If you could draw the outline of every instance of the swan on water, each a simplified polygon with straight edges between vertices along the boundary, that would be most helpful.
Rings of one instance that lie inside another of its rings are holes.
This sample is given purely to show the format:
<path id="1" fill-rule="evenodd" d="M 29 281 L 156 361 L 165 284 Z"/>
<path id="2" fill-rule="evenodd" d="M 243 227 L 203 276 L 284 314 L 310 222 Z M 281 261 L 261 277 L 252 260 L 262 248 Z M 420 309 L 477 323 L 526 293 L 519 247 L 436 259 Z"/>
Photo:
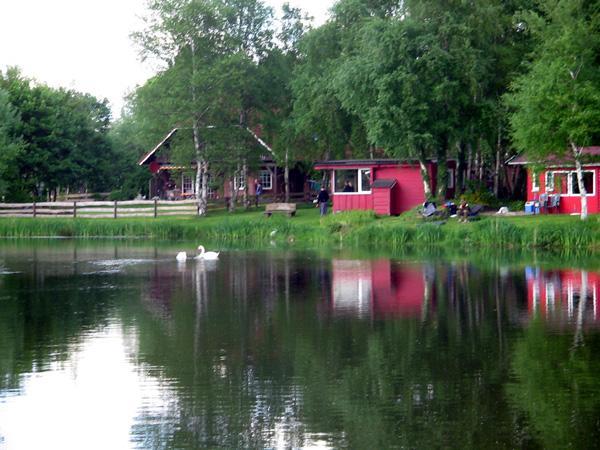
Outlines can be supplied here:
<path id="1" fill-rule="evenodd" d="M 212 251 L 206 252 L 204 246 L 200 245 L 199 244 L 198 249 L 201 252 L 194 258 L 199 259 L 214 260 L 218 259 L 219 255 L 220 252 L 214 252 Z"/>
<path id="2" fill-rule="evenodd" d="M 185 252 L 179 252 L 176 256 L 176 260 L 180 262 L 186 261 L 187 259 L 187 253 Z"/>

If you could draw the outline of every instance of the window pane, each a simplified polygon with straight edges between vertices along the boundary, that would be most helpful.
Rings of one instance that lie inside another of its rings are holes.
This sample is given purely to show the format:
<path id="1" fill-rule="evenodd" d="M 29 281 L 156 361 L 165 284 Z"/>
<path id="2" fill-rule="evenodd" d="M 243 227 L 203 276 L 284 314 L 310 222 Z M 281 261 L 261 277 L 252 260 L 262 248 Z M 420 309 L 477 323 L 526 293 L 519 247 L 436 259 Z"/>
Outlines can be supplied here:
<path id="1" fill-rule="evenodd" d="M 546 172 L 545 177 L 545 188 L 546 192 L 550 192 L 554 190 L 554 173 L 552 172 Z"/>
<path id="2" fill-rule="evenodd" d="M 260 173 L 260 177 L 259 177 L 261 185 L 263 186 L 263 189 L 272 189 L 272 175 L 270 170 L 262 170 Z"/>
<path id="3" fill-rule="evenodd" d="M 454 188 L 454 170 L 452 169 L 447 169 L 447 188 L 452 189 Z"/>
<path id="4" fill-rule="evenodd" d="M 194 189 L 192 177 L 188 176 L 189 175 L 184 175 L 183 178 L 183 193 L 193 193 Z"/>
<path id="5" fill-rule="evenodd" d="M 371 189 L 370 178 L 371 170 L 369 169 L 362 169 L 364 170 L 360 170 L 361 176 L 361 191 L 370 191 Z"/>
<path id="6" fill-rule="evenodd" d="M 593 189 L 593 172 L 584 172 L 583 175 L 584 180 L 584 185 L 587 194 L 594 194 Z M 572 194 L 578 194 L 580 193 L 577 175 L 577 172 L 571 172 L 572 188 Z"/>
<path id="7" fill-rule="evenodd" d="M 335 192 L 357 192 L 357 170 L 335 170 Z"/>
<path id="8" fill-rule="evenodd" d="M 561 172 L 553 172 L 554 186 L 554 192 L 561 194 L 568 194 L 568 180 L 567 173 Z"/>

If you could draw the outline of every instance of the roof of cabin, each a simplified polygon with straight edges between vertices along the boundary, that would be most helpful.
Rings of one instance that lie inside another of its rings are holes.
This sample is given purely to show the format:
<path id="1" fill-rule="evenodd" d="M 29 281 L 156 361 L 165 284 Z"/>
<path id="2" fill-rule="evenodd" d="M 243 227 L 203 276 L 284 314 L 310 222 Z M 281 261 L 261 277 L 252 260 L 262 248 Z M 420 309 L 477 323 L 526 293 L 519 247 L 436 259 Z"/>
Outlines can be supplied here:
<path id="1" fill-rule="evenodd" d="M 151 150 L 142 156 L 138 163 L 139 166 L 146 164 L 151 157 L 164 145 L 166 144 L 177 131 L 179 131 L 179 128 L 174 128 Z M 271 147 L 253 131 L 249 127 L 244 129 L 256 140 L 258 144 L 264 148 L 274 157 L 274 153 Z M 264 161 L 269 159 L 265 156 L 261 154 L 261 159 Z M 210 128 L 215 128 L 213 127 L 207 127 Z"/>
<path id="2" fill-rule="evenodd" d="M 146 163 L 150 157 L 154 155 L 156 151 L 160 149 L 178 130 L 177 128 L 174 128 L 166 135 L 164 139 L 159 142 L 154 148 L 144 155 L 143 155 L 141 159 L 139 160 L 138 165 L 142 165 Z"/>
<path id="3" fill-rule="evenodd" d="M 315 168 L 345 167 L 355 167 L 359 166 L 366 167 L 388 165 L 411 164 L 415 164 L 417 161 L 403 161 L 395 159 L 347 159 L 345 160 L 339 160 L 319 161 L 315 163 Z"/>
<path id="4" fill-rule="evenodd" d="M 386 188 L 390 189 L 396 184 L 396 180 L 394 179 L 379 179 L 374 181 L 371 187 L 374 188 Z"/>
<path id="5" fill-rule="evenodd" d="M 582 153 L 583 159 L 585 163 L 594 163 L 600 164 L 600 146 L 583 147 Z M 544 163 L 549 166 L 558 166 L 568 164 L 574 164 L 574 159 L 569 153 L 564 155 L 551 155 L 545 159 Z M 513 157 L 506 162 L 508 165 L 519 165 L 536 164 L 537 162 L 533 160 L 529 160 L 527 156 L 522 154 Z"/>

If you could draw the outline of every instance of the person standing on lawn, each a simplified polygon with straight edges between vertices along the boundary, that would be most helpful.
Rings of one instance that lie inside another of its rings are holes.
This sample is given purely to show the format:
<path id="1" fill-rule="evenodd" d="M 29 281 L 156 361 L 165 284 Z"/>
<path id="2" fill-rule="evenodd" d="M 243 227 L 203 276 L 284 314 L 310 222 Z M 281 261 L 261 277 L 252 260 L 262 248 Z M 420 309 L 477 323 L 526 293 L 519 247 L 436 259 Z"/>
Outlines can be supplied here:
<path id="1" fill-rule="evenodd" d="M 317 197 L 317 205 L 320 209 L 320 215 L 324 217 L 327 213 L 329 199 L 329 195 L 327 191 L 325 186 L 323 185 L 320 190 L 320 191 Z"/>
<path id="2" fill-rule="evenodd" d="M 261 182 L 259 181 L 257 181 L 255 187 L 255 206 L 258 207 L 259 203 L 260 196 L 261 196 L 263 192 L 263 188 Z"/>

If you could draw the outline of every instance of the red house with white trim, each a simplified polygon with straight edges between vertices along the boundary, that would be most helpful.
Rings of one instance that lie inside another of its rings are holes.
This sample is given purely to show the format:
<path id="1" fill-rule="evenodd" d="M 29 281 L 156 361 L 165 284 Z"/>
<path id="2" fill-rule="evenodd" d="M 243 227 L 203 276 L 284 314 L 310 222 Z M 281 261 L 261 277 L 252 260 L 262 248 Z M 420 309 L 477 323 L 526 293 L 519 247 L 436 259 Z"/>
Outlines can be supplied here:
<path id="1" fill-rule="evenodd" d="M 551 213 L 573 214 L 581 212 L 581 199 L 574 162 L 572 158 L 563 158 L 551 157 L 543 169 L 534 169 L 535 163 L 523 156 L 518 156 L 508 161 L 508 165 L 527 167 L 527 201 L 540 201 L 541 211 Z M 598 190 L 598 181 L 600 174 L 600 146 L 583 148 L 583 155 L 584 185 L 587 193 L 588 213 L 600 213 L 600 196 Z"/>
<path id="2" fill-rule="evenodd" d="M 330 170 L 330 191 L 332 195 L 334 212 L 353 210 L 371 210 L 380 215 L 396 215 L 420 205 L 426 200 L 424 186 L 418 162 L 386 159 L 371 159 L 367 160 L 341 160 L 318 162 L 315 167 L 318 170 Z M 447 198 L 453 198 L 455 194 L 455 174 L 456 166 L 455 161 L 448 161 L 448 175 Z M 429 161 L 426 166 L 430 177 L 433 192 L 436 188 L 437 166 L 436 161 Z"/>

